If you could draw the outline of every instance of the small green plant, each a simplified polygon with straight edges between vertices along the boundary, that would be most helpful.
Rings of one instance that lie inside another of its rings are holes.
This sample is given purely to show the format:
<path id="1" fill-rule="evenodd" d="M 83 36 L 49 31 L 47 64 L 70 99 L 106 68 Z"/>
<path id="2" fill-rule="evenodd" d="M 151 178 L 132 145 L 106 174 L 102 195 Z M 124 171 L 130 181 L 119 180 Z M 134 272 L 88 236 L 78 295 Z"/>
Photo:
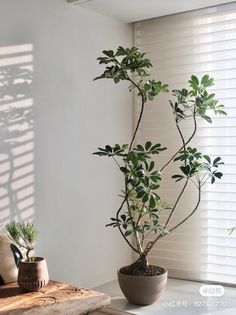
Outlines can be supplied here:
<path id="1" fill-rule="evenodd" d="M 32 257 L 30 257 L 30 253 L 34 248 L 34 243 L 36 239 L 37 233 L 37 231 L 33 223 L 29 222 L 23 223 L 16 222 L 14 221 L 7 224 L 6 225 L 6 230 L 9 238 L 13 240 L 18 246 L 25 249 L 26 251 L 26 256 L 28 261 L 32 261 L 35 259 Z"/>
<path id="2" fill-rule="evenodd" d="M 182 143 L 180 147 L 167 161 L 163 166 L 156 167 L 154 158 L 167 148 L 158 143 L 147 142 L 142 144 L 135 144 L 136 136 L 142 119 L 145 106 L 161 93 L 168 93 L 168 86 L 159 81 L 147 80 L 149 70 L 152 66 L 151 61 L 145 57 L 145 53 L 141 53 L 137 47 L 128 48 L 118 47 L 117 51 L 109 50 L 103 51 L 103 56 L 98 58 L 100 64 L 105 64 L 105 70 L 100 76 L 93 79 L 112 79 L 116 85 L 121 81 L 128 81 L 130 84 L 129 91 L 135 90 L 141 102 L 140 112 L 130 144 L 123 144 L 107 145 L 103 148 L 99 147 L 95 155 L 108 157 L 112 158 L 124 176 L 124 187 L 121 193 L 122 201 L 115 215 L 107 225 L 118 228 L 122 236 L 131 249 L 140 256 L 129 268 L 129 274 L 137 274 L 142 270 L 147 270 L 148 266 L 147 256 L 158 240 L 176 229 L 190 218 L 198 208 L 201 198 L 202 187 L 209 179 L 212 184 L 219 179 L 224 175 L 218 170 L 219 165 L 223 163 L 220 157 L 212 158 L 198 151 L 198 149 L 189 145 L 196 133 L 198 120 L 203 119 L 209 123 L 213 122 L 208 112 L 221 115 L 226 115 L 224 108 L 215 98 L 215 94 L 208 92 L 208 88 L 214 84 L 213 79 L 206 74 L 200 79 L 193 74 L 189 81 L 189 89 L 173 90 L 170 104 L 179 137 Z M 167 202 L 162 200 L 158 191 L 160 187 L 163 173 L 171 163 L 176 163 L 179 169 L 178 173 L 171 176 L 174 181 L 183 183 L 175 203 L 171 205 Z M 187 186 L 191 183 L 196 186 L 197 198 L 196 204 L 186 217 L 174 226 L 169 226 Z M 187 138 L 182 131 L 182 123 L 186 120 L 192 121 L 192 133 Z M 161 211 L 169 211 L 165 222 L 161 222 L 160 215 Z M 150 234 L 156 234 L 151 242 L 144 242 Z"/>

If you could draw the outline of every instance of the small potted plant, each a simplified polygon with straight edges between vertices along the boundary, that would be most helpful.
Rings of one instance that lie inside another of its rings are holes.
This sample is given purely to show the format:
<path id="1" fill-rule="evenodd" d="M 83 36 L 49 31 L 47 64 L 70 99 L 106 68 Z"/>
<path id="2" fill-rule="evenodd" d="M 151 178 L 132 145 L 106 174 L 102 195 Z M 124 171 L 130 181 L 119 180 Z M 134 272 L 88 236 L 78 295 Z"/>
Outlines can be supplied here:
<path id="1" fill-rule="evenodd" d="M 48 284 L 49 279 L 46 261 L 45 258 L 35 256 L 31 256 L 31 253 L 34 249 L 34 245 L 37 235 L 37 231 L 33 223 L 27 222 L 22 223 L 14 221 L 6 225 L 6 230 L 9 238 L 17 244 L 26 254 L 26 258 L 21 259 L 19 264 L 18 281 L 19 286 L 23 289 L 27 291 L 37 291 Z"/>
<path id="2" fill-rule="evenodd" d="M 130 144 L 118 144 L 101 147 L 94 154 L 99 156 L 112 158 L 124 176 L 124 187 L 121 191 L 121 203 L 115 214 L 107 225 L 118 229 L 128 246 L 138 255 L 138 259 L 129 266 L 122 267 L 118 272 L 118 278 L 121 289 L 130 303 L 144 305 L 153 303 L 160 295 L 165 287 L 167 279 L 167 270 L 159 266 L 150 265 L 148 261 L 148 255 L 156 243 L 167 234 L 171 233 L 188 220 L 196 211 L 200 203 L 202 187 L 208 181 L 213 183 L 223 175 L 218 169 L 219 165 L 223 163 L 220 157 L 212 159 L 207 155 L 199 152 L 197 148 L 189 146 L 196 133 L 198 120 L 202 119 L 210 123 L 213 121 L 207 112 L 211 111 L 215 114 L 225 115 L 224 106 L 218 103 L 213 93 L 208 92 L 208 88 L 213 85 L 213 79 L 206 75 L 199 79 L 194 75 L 190 76 L 189 89 L 173 90 L 170 104 L 177 131 L 182 144 L 175 154 L 170 156 L 169 160 L 162 166 L 156 167 L 157 156 L 167 148 L 158 143 L 153 143 L 149 140 L 144 143 L 136 143 L 136 138 L 146 105 L 162 92 L 168 92 L 168 86 L 158 81 L 147 79 L 149 70 L 152 66 L 151 62 L 137 47 L 128 48 L 118 47 L 117 51 L 109 50 L 103 51 L 103 56 L 98 58 L 100 64 L 105 64 L 105 70 L 100 76 L 93 79 L 112 79 L 116 84 L 123 80 L 130 83 L 129 91 L 135 91 L 140 99 L 140 111 Z M 180 182 L 180 192 L 173 205 L 161 199 L 159 191 L 163 172 L 174 162 L 178 171 L 172 175 L 173 182 Z M 170 224 L 178 208 L 179 203 L 191 182 L 196 188 L 197 201 L 193 209 L 189 209 L 189 214 L 175 225 Z M 182 130 L 182 125 L 185 120 L 192 121 L 192 132 L 190 136 L 186 136 Z M 163 222 L 160 216 L 161 211 L 167 211 L 167 220 Z M 153 240 L 149 242 L 145 240 L 153 233 Z"/>

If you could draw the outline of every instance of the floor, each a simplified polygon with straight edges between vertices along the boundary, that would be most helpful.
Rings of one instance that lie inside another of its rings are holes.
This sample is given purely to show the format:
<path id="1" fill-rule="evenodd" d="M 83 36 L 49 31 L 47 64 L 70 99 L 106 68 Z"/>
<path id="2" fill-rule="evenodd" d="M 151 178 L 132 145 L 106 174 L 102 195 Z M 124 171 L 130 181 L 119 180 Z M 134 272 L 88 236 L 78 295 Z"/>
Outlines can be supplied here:
<path id="1" fill-rule="evenodd" d="M 179 280 L 169 278 L 165 293 L 162 296 L 159 300 L 152 305 L 141 307 L 130 304 L 123 296 L 116 280 L 95 288 L 95 290 L 106 293 L 106 294 L 110 295 L 112 300 L 111 309 L 115 311 L 124 312 L 140 315 L 154 315 L 158 314 L 165 315 L 201 315 L 205 314 L 212 315 L 236 315 L 236 288 L 228 287 L 224 286 L 224 295 L 220 297 L 206 297 L 201 295 L 199 290 L 205 284 L 198 282 Z"/>

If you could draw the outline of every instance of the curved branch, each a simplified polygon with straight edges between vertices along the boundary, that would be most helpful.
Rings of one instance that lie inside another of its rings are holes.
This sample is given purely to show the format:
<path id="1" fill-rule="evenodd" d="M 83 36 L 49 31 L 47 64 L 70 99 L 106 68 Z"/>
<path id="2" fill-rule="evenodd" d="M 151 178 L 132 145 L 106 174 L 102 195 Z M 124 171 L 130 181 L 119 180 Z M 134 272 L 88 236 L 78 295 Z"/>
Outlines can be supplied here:
<path id="1" fill-rule="evenodd" d="M 20 247 L 18 248 L 22 248 L 26 250 L 26 257 L 30 262 L 31 257 L 30 259 L 29 253 L 34 249 L 33 247 L 22 244 L 20 241 L 18 241 L 10 236 L 9 232 L 7 235 L 9 239 L 13 241 L 13 243 L 14 243 L 18 246 Z M 25 242 L 26 245 L 28 243 L 25 241 L 26 240 L 22 238 L 24 242 Z M 20 236 L 22 237 L 22 235 Z"/>
<path id="2" fill-rule="evenodd" d="M 184 142 L 184 144 L 170 159 L 161 169 L 160 172 L 163 172 L 167 166 L 171 163 L 180 151 L 186 147 L 186 145 L 188 145 L 195 135 L 197 129 L 196 114 L 195 110 L 194 109 L 193 115 L 194 125 L 194 129 L 192 134 L 186 142 Z M 183 142 L 183 139 L 181 135 L 182 135 L 182 133 L 180 129 L 177 124 L 178 123 L 176 123 L 178 131 L 180 132 L 180 136 L 181 136 Z"/>
<path id="3" fill-rule="evenodd" d="M 170 232 L 174 231 L 177 228 L 190 218 L 196 211 L 200 203 L 201 197 L 201 189 L 199 184 L 198 189 L 198 199 L 195 207 L 191 213 L 176 225 L 168 231 Z"/>
<path id="4" fill-rule="evenodd" d="M 141 109 L 138 120 L 137 125 L 136 125 L 134 133 L 130 144 L 128 152 L 129 151 L 130 151 L 132 147 L 138 130 L 140 125 L 141 120 L 143 115 L 145 100 L 144 96 L 140 88 L 132 79 L 128 77 L 128 79 L 138 90 L 141 96 L 142 100 Z"/>
<path id="5" fill-rule="evenodd" d="M 188 177 L 177 199 L 171 211 L 167 220 L 165 224 L 165 228 L 167 226 L 172 217 L 175 210 L 178 205 L 181 198 L 188 184 L 189 180 L 189 179 Z"/>
<path id="6" fill-rule="evenodd" d="M 114 156 L 112 156 L 112 158 L 120 170 L 121 165 L 120 167 L 120 165 L 117 160 L 116 160 Z"/>
<path id="7" fill-rule="evenodd" d="M 143 215 L 143 210 L 146 203 L 147 202 L 143 202 L 143 204 L 139 215 L 136 223 L 136 227 L 138 227 L 142 218 L 147 214 L 144 213 Z M 146 239 L 147 235 L 144 237 L 144 233 L 142 236 L 142 240 L 140 245 L 140 249 L 141 251 L 140 255 L 144 254 L 143 248 L 142 248 L 143 246 L 143 242 L 145 237 Z M 150 191 L 149 192 L 150 194 Z"/>
<path id="8" fill-rule="evenodd" d="M 181 138 L 183 144 L 182 149 L 183 147 L 184 152 L 186 152 L 186 145 L 184 137 L 182 132 L 177 122 L 176 125 L 176 126 Z M 186 164 L 186 157 L 185 159 L 185 166 Z"/>
<path id="9" fill-rule="evenodd" d="M 128 240 L 124 234 L 119 224 L 117 225 L 120 232 L 122 236 L 127 243 L 130 247 L 133 250 L 137 253 L 139 254 L 138 250 L 134 247 L 132 245 Z M 124 204 L 126 201 L 128 197 L 127 195 L 126 195 L 123 200 L 116 214 L 116 218 L 118 222 L 119 218 L 119 214 L 122 209 Z"/>
<path id="10" fill-rule="evenodd" d="M 128 197 L 126 199 L 127 207 L 130 219 L 131 219 L 131 223 L 133 231 L 137 246 L 138 250 L 136 251 L 140 254 L 142 253 L 142 249 L 138 235 L 137 231 L 136 230 L 134 219 L 134 218 L 131 212 Z M 127 181 L 127 177 L 125 180 L 126 196 L 128 196 L 127 185 L 128 187 Z"/>
<path id="11" fill-rule="evenodd" d="M 26 256 L 29 262 L 30 260 L 31 262 L 30 254 L 29 256 L 30 252 L 34 249 L 32 248 L 27 248 Z"/>
<path id="12" fill-rule="evenodd" d="M 199 182 L 198 184 L 198 199 L 196 204 L 192 212 L 186 217 L 176 225 L 169 230 L 169 232 L 171 232 L 173 231 L 189 219 L 196 211 L 200 203 L 201 197 L 201 187 Z M 149 253 L 158 240 L 166 235 L 167 234 L 161 235 L 163 234 L 159 235 L 154 239 L 154 241 L 149 242 L 146 247 L 144 252 L 145 252 L 146 256 Z"/>

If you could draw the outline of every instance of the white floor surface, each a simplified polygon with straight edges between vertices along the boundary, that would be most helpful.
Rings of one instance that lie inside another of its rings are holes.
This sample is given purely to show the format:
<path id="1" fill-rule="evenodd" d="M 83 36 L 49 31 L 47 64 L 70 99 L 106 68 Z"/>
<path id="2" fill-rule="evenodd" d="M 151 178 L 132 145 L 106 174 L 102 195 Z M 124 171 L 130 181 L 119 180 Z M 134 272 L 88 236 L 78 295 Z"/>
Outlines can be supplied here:
<path id="1" fill-rule="evenodd" d="M 95 288 L 95 290 L 106 293 L 111 296 L 112 303 L 111 308 L 118 311 L 123 311 L 139 315 L 159 315 L 157 314 L 166 315 L 206 315 L 204 314 L 213 315 L 236 315 L 236 288 L 228 287 L 224 286 L 224 295 L 220 297 L 203 297 L 199 292 L 200 287 L 204 285 L 204 283 L 173 279 L 169 278 L 165 292 L 154 304 L 142 307 L 130 304 L 124 297 L 121 292 L 116 280 Z"/>

